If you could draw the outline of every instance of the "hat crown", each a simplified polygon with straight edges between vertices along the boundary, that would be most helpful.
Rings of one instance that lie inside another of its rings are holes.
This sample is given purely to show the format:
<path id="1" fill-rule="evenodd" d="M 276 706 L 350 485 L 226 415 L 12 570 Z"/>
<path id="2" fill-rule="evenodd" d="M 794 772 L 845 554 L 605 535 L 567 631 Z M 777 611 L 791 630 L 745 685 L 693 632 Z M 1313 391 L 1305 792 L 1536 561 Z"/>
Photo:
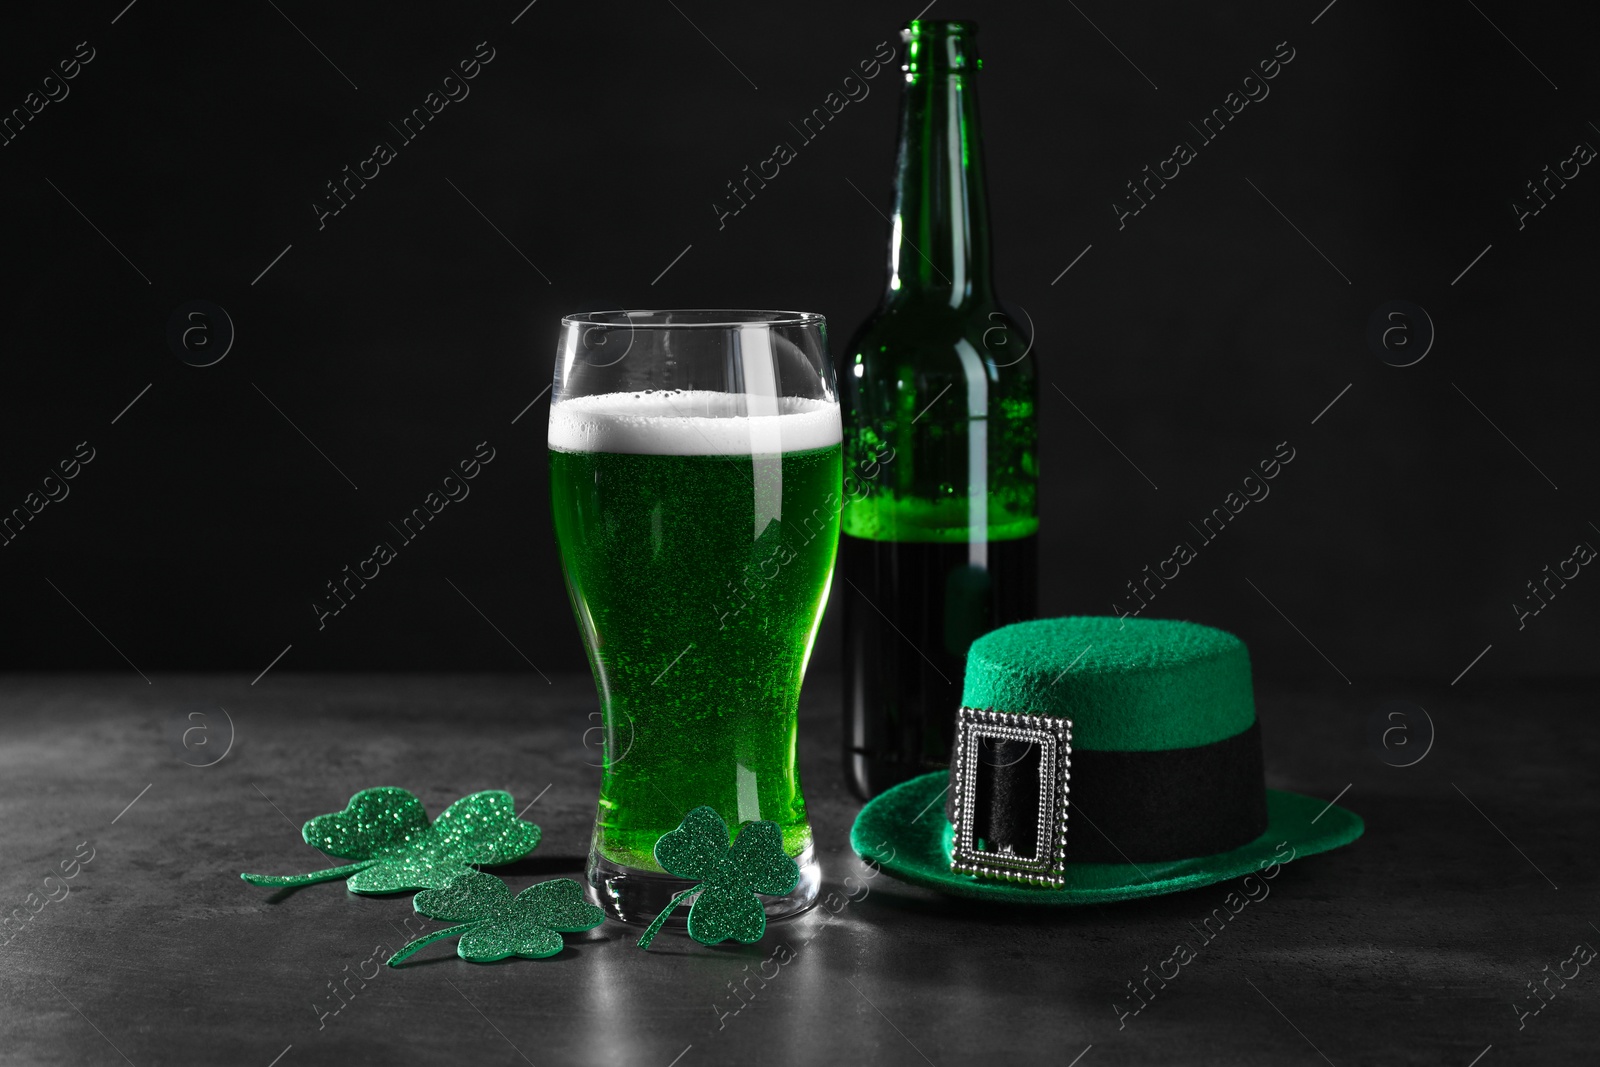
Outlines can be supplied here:
<path id="1" fill-rule="evenodd" d="M 1000 628 L 978 639 L 968 651 L 963 700 L 965 706 L 1071 719 L 1074 750 L 1143 751 L 1189 748 L 1223 741 L 1249 728 L 1255 721 L 1248 650 L 1240 638 L 1221 630 L 1187 621 L 1088 616 L 1028 621 Z"/>

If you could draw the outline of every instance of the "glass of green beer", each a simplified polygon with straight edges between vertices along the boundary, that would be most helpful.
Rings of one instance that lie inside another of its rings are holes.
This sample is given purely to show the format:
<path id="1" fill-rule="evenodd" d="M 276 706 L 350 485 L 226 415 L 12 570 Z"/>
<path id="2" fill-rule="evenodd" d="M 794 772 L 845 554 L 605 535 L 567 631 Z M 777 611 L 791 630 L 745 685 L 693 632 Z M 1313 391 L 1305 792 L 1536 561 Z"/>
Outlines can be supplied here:
<path id="1" fill-rule="evenodd" d="M 732 831 L 753 820 L 773 820 L 802 873 L 798 888 L 788 896 L 763 900 L 769 918 L 795 914 L 813 905 L 821 881 L 796 765 L 799 691 L 831 586 L 841 503 L 841 420 L 822 316 L 795 312 L 699 310 L 588 313 L 563 318 L 548 433 L 552 512 L 567 588 L 599 693 L 605 739 L 602 782 L 588 868 L 590 892 L 609 915 L 627 922 L 648 923 L 686 883 L 664 872 L 653 859 L 654 844 L 696 806 L 712 806 Z"/>

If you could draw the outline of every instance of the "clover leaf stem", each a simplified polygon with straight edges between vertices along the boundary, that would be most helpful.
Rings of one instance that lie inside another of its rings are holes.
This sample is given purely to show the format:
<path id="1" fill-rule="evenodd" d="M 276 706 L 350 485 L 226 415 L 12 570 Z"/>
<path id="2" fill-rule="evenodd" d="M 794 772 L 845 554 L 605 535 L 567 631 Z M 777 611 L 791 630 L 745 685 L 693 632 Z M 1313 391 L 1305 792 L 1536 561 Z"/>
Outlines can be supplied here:
<path id="1" fill-rule="evenodd" d="M 637 943 L 641 949 L 646 949 L 664 924 L 669 914 L 687 897 L 703 888 L 701 884 L 696 884 L 674 896 L 662 910 L 646 930 Z"/>
<path id="2" fill-rule="evenodd" d="M 282 876 L 246 873 L 242 873 L 241 878 L 253 885 L 265 887 L 296 887 L 345 878 L 369 867 L 379 861 L 375 858 L 320 871 L 296 875 Z"/>
<path id="3" fill-rule="evenodd" d="M 403 961 L 422 948 L 435 941 L 463 933 L 466 929 L 479 924 L 473 921 L 443 928 L 410 941 L 388 959 L 387 966 L 398 967 Z"/>

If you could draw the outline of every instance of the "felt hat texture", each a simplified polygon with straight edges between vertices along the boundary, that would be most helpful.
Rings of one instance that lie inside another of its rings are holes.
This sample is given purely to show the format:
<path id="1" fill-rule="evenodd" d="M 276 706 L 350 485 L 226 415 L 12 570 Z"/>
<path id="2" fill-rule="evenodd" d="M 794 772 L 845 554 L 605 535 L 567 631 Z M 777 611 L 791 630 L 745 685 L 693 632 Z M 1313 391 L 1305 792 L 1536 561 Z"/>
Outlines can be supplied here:
<path id="1" fill-rule="evenodd" d="M 1297 858 L 1349 844 L 1365 829 L 1359 815 L 1316 798 L 1265 788 L 1248 653 L 1243 641 L 1223 631 L 1190 622 L 1114 617 L 1073 617 L 1030 621 L 1001 628 L 976 640 L 968 654 L 962 705 L 968 708 L 1070 721 L 1070 750 L 1062 884 L 1047 887 L 1017 884 L 953 870 L 952 778 L 941 771 L 902 783 L 866 803 L 850 835 L 855 852 L 903 880 L 957 896 L 1041 905 L 1101 903 L 1181 891 L 1249 874 L 1291 855 Z M 1037 784 L 1037 774 L 987 788 L 985 797 L 1006 796 L 1025 809 Z"/>

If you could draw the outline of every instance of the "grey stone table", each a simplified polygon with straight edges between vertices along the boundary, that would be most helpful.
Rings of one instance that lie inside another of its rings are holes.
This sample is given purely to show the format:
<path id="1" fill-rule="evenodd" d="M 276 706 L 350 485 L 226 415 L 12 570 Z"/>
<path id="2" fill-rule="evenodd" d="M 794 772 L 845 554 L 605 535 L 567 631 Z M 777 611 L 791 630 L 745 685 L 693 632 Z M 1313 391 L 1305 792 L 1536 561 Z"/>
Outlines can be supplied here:
<path id="1" fill-rule="evenodd" d="M 21 1064 L 603 1064 L 692 1067 L 713 1063 L 983 1064 L 995 1058 L 1086 1067 L 1139 1063 L 1428 1064 L 1593 1063 L 1600 1029 L 1600 963 L 1572 963 L 1576 943 L 1600 946 L 1595 872 L 1597 755 L 1592 685 L 1387 692 L 1425 705 L 1438 732 L 1426 757 L 1409 768 L 1387 766 L 1368 736 L 1370 702 L 1339 692 L 1260 692 L 1270 784 L 1340 801 L 1366 817 L 1368 834 L 1352 847 L 1292 864 L 1168 983 L 1138 1005 L 1130 993 L 1234 888 L 1225 884 L 1143 903 L 1058 911 L 974 906 L 868 874 L 846 844 L 855 805 L 837 770 L 833 679 L 812 679 L 803 712 L 803 771 L 832 906 L 771 928 L 761 944 L 707 948 L 668 932 L 645 954 L 632 945 L 637 932 L 608 922 L 549 960 L 468 965 L 440 943 L 403 970 L 373 967 L 402 942 L 409 897 L 354 897 L 336 883 L 280 894 L 242 883 L 237 872 L 314 870 L 322 857 L 299 840 L 300 823 L 374 784 L 406 785 L 434 812 L 467 791 L 505 787 L 545 830 L 535 856 L 502 871 L 515 890 L 539 878 L 581 874 L 598 779 L 588 678 L 271 676 L 255 686 L 231 676 L 0 678 L 0 905 L 10 917 L 0 949 L 0 1063 Z"/>

